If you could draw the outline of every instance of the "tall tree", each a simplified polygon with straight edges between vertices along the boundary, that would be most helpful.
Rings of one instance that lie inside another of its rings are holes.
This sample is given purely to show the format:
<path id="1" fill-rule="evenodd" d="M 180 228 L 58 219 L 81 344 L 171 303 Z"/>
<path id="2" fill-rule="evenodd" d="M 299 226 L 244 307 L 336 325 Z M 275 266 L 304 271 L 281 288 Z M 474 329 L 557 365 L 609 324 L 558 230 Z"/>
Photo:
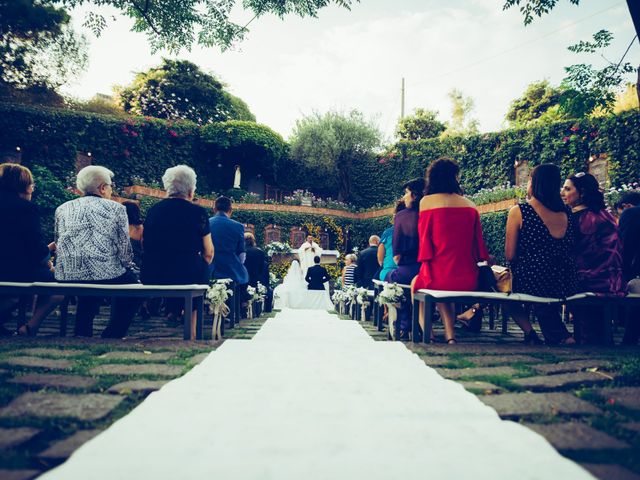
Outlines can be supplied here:
<path id="1" fill-rule="evenodd" d="M 560 100 L 562 93 L 562 88 L 551 87 L 547 79 L 542 81 L 534 82 L 528 85 L 522 96 L 512 101 L 505 118 L 511 126 L 526 126 L 535 123 L 542 123 L 562 120 L 566 115 L 560 111 Z"/>
<path id="2" fill-rule="evenodd" d="M 163 59 L 162 64 L 145 72 L 138 73 L 131 85 L 121 90 L 119 94 L 122 105 L 125 111 L 135 114 L 167 119 L 185 119 L 201 124 L 230 120 L 240 120 L 255 121 L 255 118 L 244 101 L 226 91 L 223 84 L 212 75 L 204 72 L 196 65 L 188 61 Z"/>
<path id="3" fill-rule="evenodd" d="M 85 39 L 76 35 L 70 25 L 70 17 L 65 11 L 37 0 L 0 0 L 0 86 L 5 94 L 11 91 L 32 92 L 36 94 L 54 92 L 61 86 L 84 69 L 87 62 L 87 51 Z"/>
<path id="4" fill-rule="evenodd" d="M 616 91 L 624 85 L 625 75 L 634 70 L 631 64 L 621 61 L 617 63 L 610 62 L 600 70 L 589 64 L 578 64 L 565 68 L 567 75 L 563 82 L 563 91 L 560 98 L 560 105 L 562 110 L 572 117 L 582 117 L 598 111 L 612 112 L 616 97 Z M 594 53 L 609 46 L 613 36 L 609 31 L 602 30 L 593 35 L 593 41 L 581 41 L 577 44 L 569 47 L 569 51 L 578 52 Z"/>
<path id="5" fill-rule="evenodd" d="M 326 193 L 338 191 L 339 200 L 348 201 L 351 196 L 351 177 L 355 163 L 373 155 L 375 149 L 381 145 L 382 135 L 378 128 L 358 111 L 353 111 L 347 114 L 332 111 L 324 114 L 316 113 L 297 121 L 290 142 L 290 155 L 295 164 L 304 171 L 311 172 L 314 190 Z"/>
<path id="6" fill-rule="evenodd" d="M 446 124 L 438 119 L 439 112 L 425 109 L 419 108 L 414 111 L 413 115 L 410 115 L 400 120 L 396 129 L 396 133 L 399 138 L 405 140 L 419 140 L 437 137 L 446 129 Z"/>
<path id="7" fill-rule="evenodd" d="M 503 10 L 516 6 L 518 7 L 523 16 L 525 25 L 529 25 L 534 20 L 534 15 L 539 17 L 550 12 L 557 4 L 559 0 L 505 0 L 503 6 Z M 636 0 L 626 0 L 629 11 L 636 33 L 635 40 L 640 41 L 640 1 Z M 637 72 L 638 73 L 636 86 L 639 102 L 640 100 L 640 67 L 638 67 Z M 571 4 L 580 5 L 580 0 L 568 0 Z"/>
<path id="8" fill-rule="evenodd" d="M 471 118 L 470 115 L 474 108 L 475 104 L 474 100 L 469 96 L 464 95 L 459 89 L 452 89 L 448 94 L 452 106 L 451 117 L 452 117 L 447 129 L 443 135 L 469 135 L 478 133 L 479 122 L 475 119 Z"/>
<path id="9" fill-rule="evenodd" d="M 281 18 L 289 14 L 295 14 L 301 17 L 316 17 L 319 10 L 329 5 L 334 4 L 349 9 L 352 3 L 360 0 L 243 0 L 240 5 L 254 15 L 251 21 L 244 25 L 234 23 L 231 19 L 231 13 L 239 2 L 235 0 L 50 0 L 56 3 L 71 7 L 87 4 L 98 6 L 109 6 L 119 9 L 122 14 L 134 19 L 133 31 L 146 33 L 153 51 L 164 48 L 176 53 L 183 48 L 190 49 L 194 42 L 202 46 L 211 46 L 218 45 L 224 49 L 243 39 L 248 31 L 248 25 L 255 19 L 269 13 L 274 14 Z M 86 17 L 85 25 L 91 28 L 98 35 L 108 25 L 105 16 L 92 10 Z"/>

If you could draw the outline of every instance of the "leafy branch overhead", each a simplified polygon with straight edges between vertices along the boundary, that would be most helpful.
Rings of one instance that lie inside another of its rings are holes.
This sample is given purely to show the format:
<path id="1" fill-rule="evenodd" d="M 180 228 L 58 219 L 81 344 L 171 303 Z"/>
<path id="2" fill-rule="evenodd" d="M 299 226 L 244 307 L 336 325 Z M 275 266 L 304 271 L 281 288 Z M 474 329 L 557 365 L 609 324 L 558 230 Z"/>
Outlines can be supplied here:
<path id="1" fill-rule="evenodd" d="M 503 10 L 506 10 L 517 5 L 524 18 L 524 24 L 529 25 L 533 20 L 534 15 L 539 17 L 550 12 L 557 4 L 560 0 L 506 0 L 503 6 Z M 567 0 L 572 4 L 579 5 L 580 0 Z"/>
<path id="2" fill-rule="evenodd" d="M 565 68 L 567 74 L 563 82 L 564 90 L 561 95 L 560 100 L 561 109 L 571 117 L 578 118 L 590 114 L 599 109 L 605 111 L 611 111 L 616 97 L 616 91 L 624 84 L 626 75 L 634 71 L 634 67 L 629 62 L 623 63 L 628 49 L 618 63 L 610 63 L 599 70 L 588 64 L 578 64 Z M 574 53 L 594 53 L 609 46 L 613 38 L 613 34 L 605 30 L 601 30 L 593 35 L 593 42 L 582 41 L 567 48 Z"/>
<path id="3" fill-rule="evenodd" d="M 53 0 L 53 2 L 71 8 L 88 4 L 97 7 L 114 7 L 124 15 L 134 20 L 133 31 L 146 33 L 153 51 L 165 49 L 175 53 L 186 47 L 187 51 L 196 43 L 204 47 L 220 46 L 223 50 L 243 40 L 248 31 L 248 25 L 255 19 L 269 13 L 282 18 L 286 15 L 293 14 L 303 17 L 316 17 L 319 10 L 332 4 L 349 9 L 353 3 L 360 0 L 243 0 L 241 6 L 253 16 L 249 22 L 238 23 L 232 19 L 232 12 L 239 2 L 235 0 Z M 92 9 L 85 19 L 85 24 L 98 36 L 108 23 L 104 15 L 98 11 Z"/>

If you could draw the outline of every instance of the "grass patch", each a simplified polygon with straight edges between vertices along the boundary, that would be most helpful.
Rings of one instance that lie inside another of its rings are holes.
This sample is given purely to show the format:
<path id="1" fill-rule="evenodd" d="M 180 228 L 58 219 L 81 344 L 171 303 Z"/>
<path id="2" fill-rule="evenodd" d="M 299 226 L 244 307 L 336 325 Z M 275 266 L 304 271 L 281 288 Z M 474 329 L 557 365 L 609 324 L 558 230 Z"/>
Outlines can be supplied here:
<path id="1" fill-rule="evenodd" d="M 459 381 L 482 381 L 490 383 L 510 392 L 516 392 L 525 391 L 522 387 L 512 382 L 512 377 L 507 375 L 485 375 L 483 376 L 466 376 L 456 380 Z"/>

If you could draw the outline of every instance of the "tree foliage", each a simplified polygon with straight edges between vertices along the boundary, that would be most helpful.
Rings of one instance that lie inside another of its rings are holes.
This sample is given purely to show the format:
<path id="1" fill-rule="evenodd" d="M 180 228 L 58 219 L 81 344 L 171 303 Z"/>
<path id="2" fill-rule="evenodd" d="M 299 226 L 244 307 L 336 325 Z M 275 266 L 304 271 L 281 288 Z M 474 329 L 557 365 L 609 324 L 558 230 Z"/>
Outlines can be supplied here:
<path id="1" fill-rule="evenodd" d="M 413 115 L 408 116 L 400 120 L 396 129 L 396 133 L 399 138 L 405 140 L 418 140 L 437 137 L 446 129 L 446 124 L 438 119 L 439 112 L 425 109 L 419 108 L 414 111 Z"/>
<path id="2" fill-rule="evenodd" d="M 564 88 L 560 98 L 561 109 L 571 117 L 578 118 L 591 114 L 598 110 L 612 112 L 616 98 L 616 91 L 625 83 L 625 75 L 635 70 L 629 63 L 621 62 L 615 63 L 610 62 L 604 67 L 598 70 L 589 64 L 578 64 L 565 68 L 567 74 L 562 84 Z M 593 41 L 582 41 L 567 48 L 574 53 L 593 53 L 603 50 L 610 45 L 614 35 L 605 30 L 601 30 L 593 35 Z"/>
<path id="3" fill-rule="evenodd" d="M 555 7 L 559 0 L 506 0 L 502 8 L 506 10 L 514 6 L 518 7 L 523 16 L 525 25 L 529 25 L 533 20 L 534 15 L 539 17 L 550 12 Z M 579 5 L 580 0 L 567 0 L 572 4 Z"/>
<path id="4" fill-rule="evenodd" d="M 226 91 L 223 84 L 212 75 L 205 73 L 196 65 L 188 61 L 163 59 L 162 64 L 145 72 L 138 73 L 131 85 L 121 90 L 119 95 L 124 110 L 133 114 L 173 120 L 189 120 L 201 124 L 231 120 L 239 120 L 256 121 L 245 102 Z"/>
<path id="5" fill-rule="evenodd" d="M 452 89 L 448 94 L 451 104 L 452 109 L 451 114 L 451 121 L 443 135 L 470 135 L 478 133 L 479 122 L 475 119 L 471 118 L 470 115 L 474 108 L 475 104 L 474 100 L 470 97 L 465 95 L 458 89 Z"/>
<path id="6" fill-rule="evenodd" d="M 69 15 L 63 10 L 36 0 L 0 0 L 0 87 L 5 95 L 11 96 L 10 90 L 18 90 L 24 92 L 32 92 L 35 96 L 48 92 L 54 92 L 71 78 L 77 75 L 87 66 L 87 47 L 85 37 L 77 36 L 71 27 Z"/>
<path id="7" fill-rule="evenodd" d="M 347 114 L 332 111 L 324 114 L 316 113 L 297 121 L 290 142 L 291 158 L 295 164 L 294 168 L 305 169 L 314 171 L 314 191 L 321 191 L 330 195 L 337 191 L 339 201 L 349 201 L 352 194 L 351 178 L 355 163 L 362 158 L 371 157 L 375 149 L 381 145 L 382 135 L 378 128 L 358 111 L 353 111 Z"/>
<path id="8" fill-rule="evenodd" d="M 563 89 L 552 87 L 546 79 L 542 81 L 534 82 L 528 85 L 522 96 L 512 101 L 505 118 L 511 126 L 521 127 L 539 123 L 558 121 L 565 119 L 566 115 L 560 111 L 560 100 Z"/>
<path id="9" fill-rule="evenodd" d="M 225 49 L 242 40 L 248 32 L 248 23 L 244 25 L 234 23 L 231 19 L 232 10 L 240 3 L 236 0 L 103 0 L 51 0 L 56 3 L 71 7 L 87 4 L 113 7 L 134 20 L 133 30 L 147 34 L 149 42 L 154 52 L 164 48 L 176 53 L 183 48 L 190 49 L 194 43 L 207 47 L 217 45 Z M 352 3 L 360 0 L 243 0 L 240 5 L 254 16 L 252 20 L 269 13 L 282 17 L 289 14 L 293 14 L 303 17 L 315 17 L 320 9 L 333 4 L 349 9 Z M 84 22 L 97 36 L 107 25 L 107 18 L 96 11 L 90 11 Z"/>

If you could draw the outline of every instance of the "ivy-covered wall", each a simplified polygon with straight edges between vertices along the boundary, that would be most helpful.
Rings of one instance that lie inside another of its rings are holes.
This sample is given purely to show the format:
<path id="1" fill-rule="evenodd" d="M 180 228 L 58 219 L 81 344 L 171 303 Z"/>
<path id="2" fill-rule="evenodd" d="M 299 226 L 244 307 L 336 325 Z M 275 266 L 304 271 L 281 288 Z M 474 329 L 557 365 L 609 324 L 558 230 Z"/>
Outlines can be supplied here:
<path id="1" fill-rule="evenodd" d="M 514 163 L 526 159 L 531 167 L 541 163 L 553 163 L 559 165 L 564 175 L 580 171 L 587 171 L 589 157 L 607 154 L 609 161 L 609 172 L 613 187 L 640 179 L 640 113 L 636 110 L 613 116 L 550 124 L 528 129 L 509 130 L 472 136 L 398 142 L 388 154 L 358 166 L 353 183 L 357 198 L 365 208 L 373 203 L 388 204 L 401 195 L 401 185 L 409 179 L 424 176 L 428 163 L 441 156 L 449 156 L 458 161 L 461 167 L 461 182 L 466 193 L 474 193 L 481 189 L 514 182 Z"/>
<path id="2" fill-rule="evenodd" d="M 233 182 L 234 164 L 242 165 L 244 182 L 252 175 L 262 174 L 267 181 L 275 181 L 278 167 L 287 152 L 287 146 L 282 137 L 267 127 L 253 122 L 229 121 L 202 128 L 188 121 L 173 122 L 144 117 L 119 117 L 40 107 L 30 107 L 0 103 L 0 151 L 13 151 L 18 145 L 22 152 L 22 163 L 28 167 L 43 166 L 50 170 L 57 178 L 71 185 L 75 169 L 77 152 L 90 152 L 94 163 L 110 168 L 116 175 L 116 182 L 122 186 L 138 183 L 159 183 L 166 168 L 179 164 L 191 165 L 198 172 L 198 192 L 205 193 L 230 188 Z"/>

